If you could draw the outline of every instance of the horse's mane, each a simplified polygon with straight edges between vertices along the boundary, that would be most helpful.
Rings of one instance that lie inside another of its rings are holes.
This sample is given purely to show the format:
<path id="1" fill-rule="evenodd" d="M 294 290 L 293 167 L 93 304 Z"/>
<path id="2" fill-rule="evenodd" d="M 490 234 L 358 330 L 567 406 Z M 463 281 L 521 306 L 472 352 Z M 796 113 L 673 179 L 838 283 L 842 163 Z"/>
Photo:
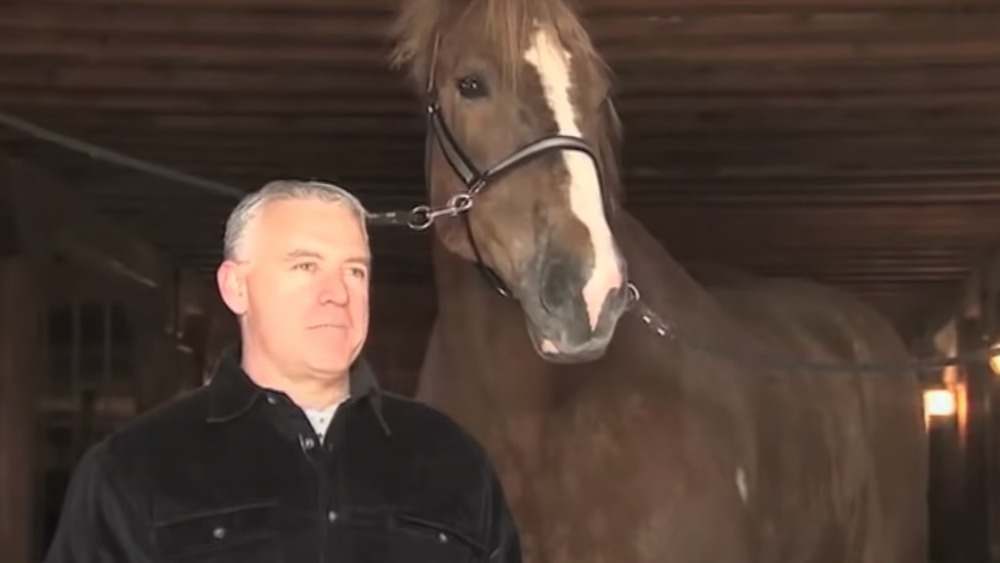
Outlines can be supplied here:
<path id="1" fill-rule="evenodd" d="M 472 18 L 481 18 L 485 22 L 483 39 L 495 50 L 501 68 L 502 76 L 513 88 L 516 84 L 523 61 L 523 52 L 538 22 L 552 30 L 574 59 L 587 61 L 595 74 L 602 76 L 610 83 L 611 71 L 597 51 L 572 7 L 563 0 L 405 0 L 391 29 L 391 36 L 395 44 L 390 61 L 394 68 L 409 66 L 409 76 L 420 89 L 425 86 L 437 35 L 445 35 L 447 28 Z M 618 154 L 622 136 L 622 127 L 610 96 L 604 101 L 601 140 L 598 150 L 607 181 L 616 192 L 620 191 Z"/>

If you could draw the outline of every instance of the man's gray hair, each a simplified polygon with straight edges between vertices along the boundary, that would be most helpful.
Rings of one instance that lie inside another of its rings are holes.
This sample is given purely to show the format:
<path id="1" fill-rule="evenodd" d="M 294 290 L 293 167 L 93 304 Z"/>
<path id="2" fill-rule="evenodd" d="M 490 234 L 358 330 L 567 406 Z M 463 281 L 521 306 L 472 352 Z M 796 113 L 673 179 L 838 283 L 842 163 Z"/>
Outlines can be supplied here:
<path id="1" fill-rule="evenodd" d="M 354 213 L 360 222 L 366 243 L 368 243 L 368 235 L 366 221 L 368 212 L 358 198 L 345 189 L 332 184 L 316 181 L 284 180 L 276 180 L 268 183 L 260 189 L 245 196 L 233 210 L 226 222 L 224 238 L 223 258 L 227 260 L 237 260 L 239 248 L 248 226 L 252 221 L 268 203 L 281 200 L 296 200 L 315 199 L 327 202 L 343 204 Z"/>

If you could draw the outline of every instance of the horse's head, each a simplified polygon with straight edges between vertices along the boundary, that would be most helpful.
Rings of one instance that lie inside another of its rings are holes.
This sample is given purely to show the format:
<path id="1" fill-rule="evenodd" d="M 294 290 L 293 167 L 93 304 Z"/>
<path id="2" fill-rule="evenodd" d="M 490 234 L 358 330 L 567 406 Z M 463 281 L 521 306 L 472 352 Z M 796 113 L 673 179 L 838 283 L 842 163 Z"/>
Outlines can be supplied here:
<path id="1" fill-rule="evenodd" d="M 507 290 L 523 307 L 532 341 L 542 357 L 556 362 L 588 361 L 602 355 L 627 304 L 626 266 L 605 218 L 618 194 L 617 142 L 619 125 L 609 99 L 610 75 L 572 11 L 559 0 L 408 0 L 397 23 L 396 63 L 408 65 L 415 84 L 427 98 L 429 122 L 428 179 L 433 203 L 439 206 L 470 193 L 473 205 L 462 217 L 437 223 L 437 235 L 448 250 L 482 266 L 500 290 Z"/>

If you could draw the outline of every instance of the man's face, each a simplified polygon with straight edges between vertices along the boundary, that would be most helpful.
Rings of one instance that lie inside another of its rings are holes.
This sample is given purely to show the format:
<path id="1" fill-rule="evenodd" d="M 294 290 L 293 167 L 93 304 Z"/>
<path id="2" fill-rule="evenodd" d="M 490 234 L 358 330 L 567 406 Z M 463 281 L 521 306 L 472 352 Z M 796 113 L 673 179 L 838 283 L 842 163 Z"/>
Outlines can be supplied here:
<path id="1" fill-rule="evenodd" d="M 346 205 L 314 199 L 277 201 L 267 204 L 245 230 L 240 250 L 240 265 L 227 265 L 242 292 L 222 290 L 230 308 L 244 320 L 244 347 L 252 354 L 265 357 L 276 368 L 287 375 L 341 376 L 357 357 L 366 339 L 369 320 L 369 281 L 370 257 L 361 223 Z"/>

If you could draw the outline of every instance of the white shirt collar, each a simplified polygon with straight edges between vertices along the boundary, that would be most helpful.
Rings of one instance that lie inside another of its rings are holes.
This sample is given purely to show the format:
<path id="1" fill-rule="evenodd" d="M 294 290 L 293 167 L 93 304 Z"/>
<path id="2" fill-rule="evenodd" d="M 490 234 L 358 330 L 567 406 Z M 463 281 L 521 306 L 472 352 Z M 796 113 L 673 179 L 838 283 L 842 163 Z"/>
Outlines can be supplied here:
<path id="1" fill-rule="evenodd" d="M 340 403 L 336 403 L 323 409 L 315 409 L 305 408 L 303 410 L 308 420 L 309 420 L 321 442 L 323 441 L 324 437 Z"/>

